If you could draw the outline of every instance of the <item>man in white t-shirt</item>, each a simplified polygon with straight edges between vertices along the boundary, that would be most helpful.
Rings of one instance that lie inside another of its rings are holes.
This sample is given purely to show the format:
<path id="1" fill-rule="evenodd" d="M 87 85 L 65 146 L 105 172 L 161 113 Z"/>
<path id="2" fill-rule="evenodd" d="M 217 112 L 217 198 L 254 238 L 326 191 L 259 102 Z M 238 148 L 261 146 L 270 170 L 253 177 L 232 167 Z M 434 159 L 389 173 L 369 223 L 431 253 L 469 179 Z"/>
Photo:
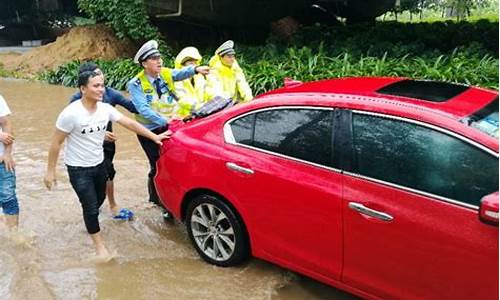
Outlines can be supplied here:
<path id="1" fill-rule="evenodd" d="M 5 222 L 9 229 L 16 230 L 18 225 L 19 207 L 15 189 L 16 187 L 15 166 L 15 162 L 12 155 L 12 150 L 14 139 L 12 132 L 12 126 L 9 117 L 11 112 L 4 98 L 0 94 L 0 206 L 3 212 Z"/>
<path id="2" fill-rule="evenodd" d="M 66 139 L 64 160 L 68 171 L 70 182 L 78 197 L 82 207 L 84 220 L 87 231 L 95 245 L 97 258 L 107 261 L 112 258 L 104 243 L 100 234 L 100 228 L 98 219 L 99 209 L 105 198 L 107 176 L 102 145 L 105 137 L 106 128 L 109 121 L 116 122 L 130 130 L 147 138 L 161 145 L 161 140 L 170 137 L 171 131 L 156 135 L 135 121 L 123 115 L 110 105 L 102 102 L 104 91 L 104 78 L 101 73 L 87 71 L 79 74 L 78 83 L 82 95 L 81 100 L 74 101 L 61 112 L 56 122 L 56 129 L 49 152 L 47 172 L 44 179 L 45 184 L 49 190 L 56 184 L 56 165 L 61 146 Z"/>

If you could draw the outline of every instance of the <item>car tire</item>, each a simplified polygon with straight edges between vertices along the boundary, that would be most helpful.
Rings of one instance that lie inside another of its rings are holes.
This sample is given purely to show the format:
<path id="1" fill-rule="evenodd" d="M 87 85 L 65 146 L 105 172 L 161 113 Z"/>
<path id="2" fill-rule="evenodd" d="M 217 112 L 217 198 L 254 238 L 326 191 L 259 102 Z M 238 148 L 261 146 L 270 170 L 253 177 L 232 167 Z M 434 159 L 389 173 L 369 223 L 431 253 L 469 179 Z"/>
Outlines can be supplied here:
<path id="1" fill-rule="evenodd" d="M 210 195 L 201 195 L 194 198 L 190 203 L 187 210 L 186 219 L 186 227 L 191 241 L 200 256 L 207 262 L 218 266 L 227 267 L 236 265 L 240 263 L 248 257 L 249 251 L 248 240 L 245 228 L 242 221 L 233 209 L 228 205 L 217 197 Z"/>

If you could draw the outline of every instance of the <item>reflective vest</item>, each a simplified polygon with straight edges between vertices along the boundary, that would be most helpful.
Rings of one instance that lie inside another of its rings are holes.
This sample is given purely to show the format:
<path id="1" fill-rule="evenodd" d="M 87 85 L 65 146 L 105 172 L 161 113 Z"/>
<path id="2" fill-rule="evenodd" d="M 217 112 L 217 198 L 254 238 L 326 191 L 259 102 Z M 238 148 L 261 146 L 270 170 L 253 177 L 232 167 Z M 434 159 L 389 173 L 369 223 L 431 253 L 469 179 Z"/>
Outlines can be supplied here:
<path id="1" fill-rule="evenodd" d="M 246 80 L 243 72 L 236 60 L 231 67 L 225 66 L 218 55 L 214 55 L 209 62 L 211 69 L 210 73 L 207 77 L 208 83 L 207 89 L 209 93 L 214 95 L 232 99 L 239 102 L 246 102 L 252 100 L 253 98 L 252 92 Z"/>
<path id="2" fill-rule="evenodd" d="M 172 97 L 168 91 L 165 91 L 159 99 L 155 86 L 152 85 L 143 69 L 142 71 L 137 74 L 136 77 L 140 82 L 142 90 L 148 102 L 150 101 L 150 105 L 151 109 L 168 119 L 171 119 L 175 114 L 178 108 L 178 104 L 176 100 Z M 175 88 L 171 69 L 166 68 L 162 68 L 160 72 L 160 76 L 164 81 L 167 85 L 168 89 L 173 93 L 175 92 Z M 135 114 L 135 117 L 138 122 L 146 125 L 152 122 L 139 114 Z"/>
<path id="3" fill-rule="evenodd" d="M 175 82 L 176 93 L 179 97 L 179 108 L 177 114 L 181 119 L 191 114 L 192 111 L 201 107 L 205 103 L 209 100 L 209 96 L 205 93 L 206 86 L 206 82 L 205 77 L 201 74 L 196 74 L 191 78 L 181 81 Z M 192 80 L 195 82 L 193 86 Z"/>
<path id="4" fill-rule="evenodd" d="M 207 83 L 204 75 L 200 74 L 196 74 L 191 78 L 189 78 L 182 81 L 175 81 L 175 87 L 176 93 L 179 97 L 179 109 L 177 113 L 180 118 L 183 118 L 191 114 L 192 111 L 199 108 L 212 97 L 206 93 L 206 87 Z M 196 61 L 196 65 L 200 65 L 202 58 L 198 50 L 194 47 L 186 47 L 179 52 L 175 59 L 175 68 L 180 70 L 184 67 L 183 63 L 188 59 Z"/>

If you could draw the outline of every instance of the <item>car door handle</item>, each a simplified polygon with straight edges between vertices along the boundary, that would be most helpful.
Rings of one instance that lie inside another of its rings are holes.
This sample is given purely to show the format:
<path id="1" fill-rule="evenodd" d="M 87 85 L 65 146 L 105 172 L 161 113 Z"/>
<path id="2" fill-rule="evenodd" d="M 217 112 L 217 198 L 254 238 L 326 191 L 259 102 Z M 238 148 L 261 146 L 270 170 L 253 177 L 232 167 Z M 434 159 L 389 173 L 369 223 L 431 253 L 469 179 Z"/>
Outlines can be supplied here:
<path id="1" fill-rule="evenodd" d="M 231 162 L 227 162 L 226 165 L 227 168 L 238 172 L 250 175 L 254 174 L 254 171 L 251 169 L 240 166 L 238 164 Z"/>
<path id="2" fill-rule="evenodd" d="M 362 214 L 379 219 L 386 222 L 389 222 L 393 220 L 392 216 L 386 213 L 371 209 L 367 207 L 362 204 L 354 202 L 349 202 L 348 207 Z"/>

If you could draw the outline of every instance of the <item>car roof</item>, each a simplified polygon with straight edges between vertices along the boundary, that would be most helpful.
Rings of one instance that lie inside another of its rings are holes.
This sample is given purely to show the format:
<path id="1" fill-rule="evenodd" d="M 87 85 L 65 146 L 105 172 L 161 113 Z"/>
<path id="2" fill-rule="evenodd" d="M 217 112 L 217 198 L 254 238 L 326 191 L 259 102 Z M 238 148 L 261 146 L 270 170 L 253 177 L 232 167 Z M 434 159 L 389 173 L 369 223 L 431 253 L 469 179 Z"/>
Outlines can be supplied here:
<path id="1" fill-rule="evenodd" d="M 377 105 L 375 100 L 384 100 L 384 104 L 399 106 L 417 107 L 459 120 L 481 109 L 498 97 L 498 92 L 491 90 L 470 86 L 436 81 L 416 80 L 400 77 L 349 77 L 304 83 L 294 82 L 282 88 L 263 94 L 258 98 L 273 95 L 286 95 L 302 93 L 321 95 L 344 95 L 363 96 L 357 97 L 357 101 L 365 101 L 367 106 Z"/>

